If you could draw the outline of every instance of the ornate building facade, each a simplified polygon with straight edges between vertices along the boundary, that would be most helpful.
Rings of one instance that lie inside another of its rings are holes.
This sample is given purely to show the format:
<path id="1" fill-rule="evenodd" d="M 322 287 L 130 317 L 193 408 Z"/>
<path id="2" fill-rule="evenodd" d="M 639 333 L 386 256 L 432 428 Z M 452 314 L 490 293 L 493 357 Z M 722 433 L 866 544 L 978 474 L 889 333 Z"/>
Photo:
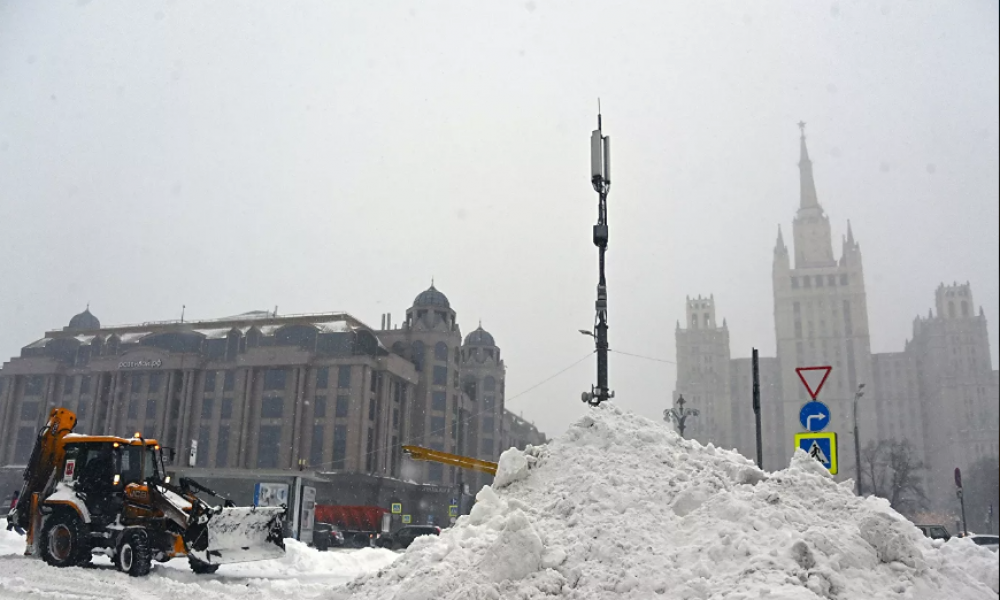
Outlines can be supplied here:
<path id="1" fill-rule="evenodd" d="M 793 225 L 793 248 L 787 247 L 779 226 L 772 264 L 776 357 L 760 357 L 763 458 L 765 469 L 784 468 L 793 450 L 793 435 L 802 430 L 798 409 L 810 398 L 794 370 L 798 367 L 828 365 L 833 368 L 819 398 L 832 410 L 829 429 L 839 433 L 839 461 L 842 477 L 854 477 L 853 399 L 864 384 L 857 415 L 862 447 L 871 440 L 906 439 L 915 445 L 928 468 L 926 489 L 933 505 L 950 506 L 953 495 L 950 483 L 954 467 L 968 467 L 978 458 L 998 455 L 1000 388 L 991 361 L 986 319 L 981 307 L 976 312 L 970 284 L 941 285 L 935 293 L 935 310 L 914 320 L 913 335 L 901 352 L 872 353 L 861 248 L 848 222 L 839 257 L 834 256 L 830 222 L 819 201 L 804 132 L 800 139 L 800 203 Z M 730 357 L 728 323 L 717 324 L 715 298 L 687 298 L 685 325 L 677 324 L 677 378 L 674 397 L 681 395 L 702 414 L 687 423 L 693 438 L 735 449 L 751 458 L 756 455 L 750 359 Z"/>

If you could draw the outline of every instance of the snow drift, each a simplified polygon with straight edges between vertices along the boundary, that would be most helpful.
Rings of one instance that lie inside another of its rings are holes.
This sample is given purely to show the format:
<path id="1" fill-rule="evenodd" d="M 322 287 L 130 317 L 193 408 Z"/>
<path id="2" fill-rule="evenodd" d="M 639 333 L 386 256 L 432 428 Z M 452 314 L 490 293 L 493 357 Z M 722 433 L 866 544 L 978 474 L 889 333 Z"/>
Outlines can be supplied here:
<path id="1" fill-rule="evenodd" d="M 419 537 L 401 558 L 379 572 L 362 577 L 332 596 L 354 600 L 479 600 L 563 598 L 580 600 L 669 598 L 680 600 L 739 599 L 799 600 L 831 599 L 996 600 L 998 588 L 998 563 L 996 555 L 967 541 L 932 543 L 882 499 L 855 497 L 850 484 L 837 484 L 817 462 L 799 451 L 787 469 L 766 474 L 740 454 L 682 439 L 664 425 L 628 413 L 607 402 L 578 421 L 562 437 L 545 446 L 503 453 L 494 486 L 483 488 L 472 511 L 439 536 Z"/>

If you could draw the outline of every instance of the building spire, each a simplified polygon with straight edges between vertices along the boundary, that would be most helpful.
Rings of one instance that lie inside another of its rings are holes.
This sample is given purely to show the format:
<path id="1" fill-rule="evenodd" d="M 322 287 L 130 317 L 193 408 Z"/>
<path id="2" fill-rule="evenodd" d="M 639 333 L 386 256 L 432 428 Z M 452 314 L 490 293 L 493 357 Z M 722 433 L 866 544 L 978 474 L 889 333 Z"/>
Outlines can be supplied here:
<path id="1" fill-rule="evenodd" d="M 800 131 L 800 160 L 798 164 L 800 171 L 800 209 L 811 208 L 819 208 L 812 167 L 812 163 L 809 157 L 804 132 L 806 123 L 801 120 L 798 124 Z"/>
<path id="2" fill-rule="evenodd" d="M 851 246 L 856 245 L 852 229 L 850 219 L 847 222 L 847 244 Z"/>
<path id="3" fill-rule="evenodd" d="M 783 235 L 782 230 L 779 224 L 778 229 L 776 244 L 775 249 L 777 251 L 785 251 L 786 249 L 785 243 L 783 239 Z"/>

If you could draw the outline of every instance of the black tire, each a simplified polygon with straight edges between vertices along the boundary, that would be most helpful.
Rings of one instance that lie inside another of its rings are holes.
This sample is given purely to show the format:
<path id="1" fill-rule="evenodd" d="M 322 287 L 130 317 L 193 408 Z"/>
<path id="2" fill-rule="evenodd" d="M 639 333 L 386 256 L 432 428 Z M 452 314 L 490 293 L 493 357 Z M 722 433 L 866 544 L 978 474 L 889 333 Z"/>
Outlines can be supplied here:
<path id="1" fill-rule="evenodd" d="M 197 574 L 213 574 L 218 570 L 220 565 L 206 563 L 193 557 L 189 556 L 188 558 L 190 567 L 193 572 Z"/>
<path id="2" fill-rule="evenodd" d="M 46 518 L 39 541 L 41 555 L 44 561 L 52 566 L 61 567 L 76 566 L 88 561 L 91 555 L 91 548 L 89 544 L 89 535 L 87 527 L 76 514 L 65 511 L 58 511 Z"/>
<path id="3" fill-rule="evenodd" d="M 148 536 L 144 530 L 139 529 L 125 532 L 117 550 L 115 557 L 115 565 L 122 571 L 133 577 L 145 576 L 150 572 L 152 564 L 151 553 Z"/>

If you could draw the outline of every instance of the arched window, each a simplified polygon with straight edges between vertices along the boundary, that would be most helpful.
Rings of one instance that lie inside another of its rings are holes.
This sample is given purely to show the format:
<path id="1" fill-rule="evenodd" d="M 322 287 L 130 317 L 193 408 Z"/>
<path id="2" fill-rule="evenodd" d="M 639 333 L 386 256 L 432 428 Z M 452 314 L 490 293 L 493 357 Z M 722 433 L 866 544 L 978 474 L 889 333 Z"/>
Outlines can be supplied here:
<path id="1" fill-rule="evenodd" d="M 956 315 L 955 306 L 953 301 L 949 301 L 949 317 L 954 318 Z"/>
<path id="2" fill-rule="evenodd" d="M 437 342 L 434 347 L 434 354 L 435 360 L 442 361 L 447 361 L 449 357 L 449 350 L 447 344 L 443 342 Z"/>
<path id="3" fill-rule="evenodd" d="M 414 341 L 411 346 L 411 359 L 418 370 L 422 370 L 424 362 L 425 345 L 420 341 Z"/>
<path id="4" fill-rule="evenodd" d="M 969 315 L 969 306 L 967 301 L 963 300 L 961 305 L 962 309 L 962 316 L 964 317 L 968 317 Z"/>
<path id="5" fill-rule="evenodd" d="M 494 391 L 496 387 L 496 382 L 495 378 L 491 376 L 488 376 L 484 378 L 483 386 L 485 391 L 490 392 Z"/>

